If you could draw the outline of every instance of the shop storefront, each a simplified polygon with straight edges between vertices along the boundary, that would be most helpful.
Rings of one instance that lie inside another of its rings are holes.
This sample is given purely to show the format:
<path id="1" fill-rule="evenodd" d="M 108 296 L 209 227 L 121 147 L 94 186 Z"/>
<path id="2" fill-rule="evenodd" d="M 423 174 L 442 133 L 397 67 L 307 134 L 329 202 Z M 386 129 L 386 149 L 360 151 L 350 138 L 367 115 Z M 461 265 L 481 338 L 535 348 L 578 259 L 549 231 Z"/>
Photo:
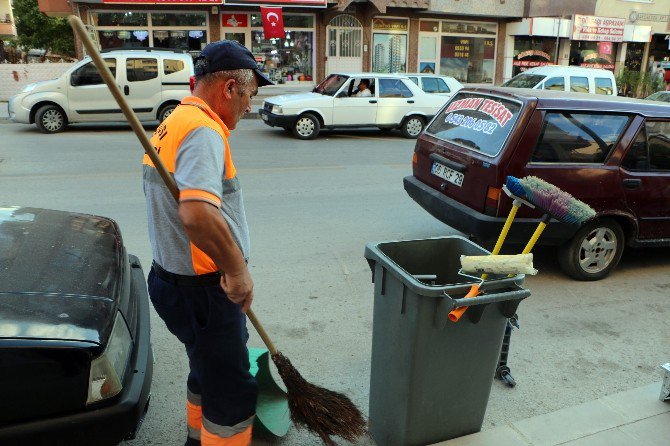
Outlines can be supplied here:
<path id="1" fill-rule="evenodd" d="M 570 44 L 570 53 L 569 64 L 589 68 L 600 68 L 614 71 L 620 44 L 624 39 L 626 19 L 590 16 L 586 16 L 575 14 L 573 18 L 573 27 L 572 40 Z"/>
<path id="2" fill-rule="evenodd" d="M 453 77 L 462 82 L 473 83 L 492 83 L 495 75 L 495 52 L 498 28 L 497 23 L 475 22 L 464 22 L 428 20 L 421 20 L 419 38 L 419 72 L 435 72 Z"/>
<path id="3" fill-rule="evenodd" d="M 203 11 L 121 11 L 106 10 L 102 11 L 90 11 L 89 21 L 95 28 L 100 45 L 102 49 L 122 47 L 134 48 L 141 47 L 153 47 L 181 49 L 196 54 L 208 43 L 208 30 L 209 26 L 207 13 Z"/>
<path id="4" fill-rule="evenodd" d="M 285 38 L 265 39 L 264 35 L 261 15 L 257 13 L 239 12 L 227 12 L 221 13 L 221 36 L 225 39 L 236 40 L 251 50 L 255 57 L 260 69 L 274 81 L 280 83 L 313 82 L 315 67 L 315 15 L 308 13 L 283 13 L 283 19 L 285 34 Z"/>

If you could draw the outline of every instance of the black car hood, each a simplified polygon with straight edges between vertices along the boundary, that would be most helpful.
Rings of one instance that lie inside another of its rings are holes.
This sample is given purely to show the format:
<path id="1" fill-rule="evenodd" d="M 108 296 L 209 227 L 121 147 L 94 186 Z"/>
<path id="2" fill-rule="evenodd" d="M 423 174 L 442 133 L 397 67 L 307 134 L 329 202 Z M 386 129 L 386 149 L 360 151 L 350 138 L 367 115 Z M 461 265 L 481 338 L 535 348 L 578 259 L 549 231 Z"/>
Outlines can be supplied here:
<path id="1" fill-rule="evenodd" d="M 117 225 L 110 219 L 83 214 L 26 207 L 3 207 L 0 211 L 0 339 L 52 339 L 104 343 L 110 332 L 118 302 L 119 277 L 123 274 L 122 261 L 125 255 Z"/>

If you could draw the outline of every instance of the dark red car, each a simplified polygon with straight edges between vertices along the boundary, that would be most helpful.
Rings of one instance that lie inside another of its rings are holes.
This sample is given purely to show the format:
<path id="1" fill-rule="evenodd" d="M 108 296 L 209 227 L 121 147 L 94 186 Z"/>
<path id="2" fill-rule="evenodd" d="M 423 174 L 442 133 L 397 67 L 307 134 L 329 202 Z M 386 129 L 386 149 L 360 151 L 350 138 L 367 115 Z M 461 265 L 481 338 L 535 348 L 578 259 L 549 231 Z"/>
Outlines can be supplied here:
<path id="1" fill-rule="evenodd" d="M 579 228 L 552 220 L 540 239 L 540 243 L 560 245 L 559 263 L 566 273 L 579 280 L 597 280 L 609 274 L 619 261 L 625 246 L 670 246 L 670 105 L 626 98 L 536 90 L 496 88 L 463 89 L 449 101 L 417 140 L 413 162 L 413 175 L 404 178 L 404 187 L 408 194 L 427 211 L 445 223 L 484 242 L 495 241 L 511 208 L 511 200 L 500 190 L 508 175 L 519 177 L 533 175 L 544 179 L 592 206 L 598 215 Z M 540 212 L 522 206 L 507 238 L 509 242 L 526 243 L 539 221 Z"/>

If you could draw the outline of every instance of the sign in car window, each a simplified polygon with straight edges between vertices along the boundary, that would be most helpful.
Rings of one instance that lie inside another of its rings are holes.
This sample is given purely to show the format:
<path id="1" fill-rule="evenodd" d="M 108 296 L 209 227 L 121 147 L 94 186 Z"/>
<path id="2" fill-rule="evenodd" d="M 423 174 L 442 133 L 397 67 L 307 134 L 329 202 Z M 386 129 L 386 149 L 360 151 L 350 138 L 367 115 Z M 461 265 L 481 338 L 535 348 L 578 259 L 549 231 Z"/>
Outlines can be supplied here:
<path id="1" fill-rule="evenodd" d="M 472 150 L 478 151 L 490 156 L 496 156 L 502 148 L 517 120 L 521 107 L 519 103 L 491 96 L 467 93 L 456 94 L 427 129 L 427 133 L 444 140 Z"/>

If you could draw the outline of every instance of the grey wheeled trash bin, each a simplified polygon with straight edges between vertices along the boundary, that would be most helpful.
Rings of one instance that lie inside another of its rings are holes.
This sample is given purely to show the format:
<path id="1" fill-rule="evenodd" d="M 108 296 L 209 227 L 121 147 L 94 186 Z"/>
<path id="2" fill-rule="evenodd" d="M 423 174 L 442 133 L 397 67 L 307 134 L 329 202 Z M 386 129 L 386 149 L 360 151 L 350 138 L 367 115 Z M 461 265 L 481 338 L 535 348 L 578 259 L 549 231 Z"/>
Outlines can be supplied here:
<path id="1" fill-rule="evenodd" d="M 365 255 L 371 267 L 374 285 L 374 304 L 369 416 L 369 430 L 379 446 L 421 446 L 477 432 L 481 429 L 499 356 L 507 319 L 514 314 L 521 300 L 529 296 L 530 292 L 521 288 L 524 278 L 523 274 L 513 277 L 491 275 L 482 287 L 483 294 L 475 298 L 462 299 L 475 280 L 458 275 L 461 255 L 488 255 L 488 251 L 462 237 L 453 236 L 430 239 L 373 243 L 366 246 Z M 448 321 L 448 314 L 454 307 L 470 306 L 461 319 L 455 323 Z"/>

